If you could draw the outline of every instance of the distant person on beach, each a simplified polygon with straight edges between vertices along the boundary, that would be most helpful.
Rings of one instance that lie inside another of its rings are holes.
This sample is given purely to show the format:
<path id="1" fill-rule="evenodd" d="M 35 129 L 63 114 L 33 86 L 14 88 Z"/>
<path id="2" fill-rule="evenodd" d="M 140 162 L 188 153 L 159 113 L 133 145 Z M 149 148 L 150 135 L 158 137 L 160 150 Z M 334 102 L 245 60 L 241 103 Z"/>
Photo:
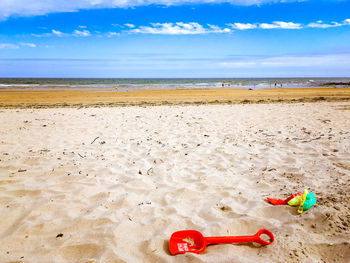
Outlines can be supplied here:
<path id="1" fill-rule="evenodd" d="M 222 83 L 222 88 L 224 88 L 224 83 Z"/>
<path id="2" fill-rule="evenodd" d="M 282 88 L 282 84 L 280 84 L 281 89 Z"/>
<path id="3" fill-rule="evenodd" d="M 275 88 L 277 87 L 277 83 L 274 84 Z"/>

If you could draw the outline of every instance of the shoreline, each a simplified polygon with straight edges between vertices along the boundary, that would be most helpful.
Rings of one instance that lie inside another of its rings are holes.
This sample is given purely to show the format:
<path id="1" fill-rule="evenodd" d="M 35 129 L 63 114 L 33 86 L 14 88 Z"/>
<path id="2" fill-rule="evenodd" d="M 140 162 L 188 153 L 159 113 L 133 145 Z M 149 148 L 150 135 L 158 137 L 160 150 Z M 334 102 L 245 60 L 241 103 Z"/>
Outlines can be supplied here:
<path id="1" fill-rule="evenodd" d="M 81 89 L 71 90 L 67 89 L 53 90 L 22 90 L 0 89 L 0 108 L 37 108 L 78 107 L 106 107 L 131 106 L 186 105 L 221 104 L 256 104 L 279 103 L 320 102 L 325 101 L 329 102 L 346 101 L 350 101 L 350 88 L 273 88 L 252 90 L 246 89 L 226 88 L 224 89 L 188 89 L 146 90 L 111 92 L 102 92 L 107 90 L 93 89 Z"/>

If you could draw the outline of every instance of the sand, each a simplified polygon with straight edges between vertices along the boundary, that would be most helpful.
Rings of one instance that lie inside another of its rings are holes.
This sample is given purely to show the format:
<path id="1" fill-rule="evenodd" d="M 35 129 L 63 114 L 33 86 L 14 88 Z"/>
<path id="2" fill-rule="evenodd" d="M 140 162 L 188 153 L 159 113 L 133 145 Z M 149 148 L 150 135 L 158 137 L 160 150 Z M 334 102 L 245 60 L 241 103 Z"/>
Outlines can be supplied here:
<path id="1" fill-rule="evenodd" d="M 176 106 L 98 108 L 0 109 L 0 262 L 349 262 L 350 254 L 350 108 L 349 102 L 324 102 L 318 103 Z M 228 244 L 211 246 L 202 254 L 169 255 L 168 240 L 173 232 L 184 229 L 195 229 L 207 236 L 234 235 L 252 235 L 261 228 L 266 228 L 274 233 L 276 241 L 267 247 Z M 318 204 L 299 216 L 295 208 L 287 206 L 272 206 L 265 201 L 267 196 L 284 198 L 305 188 L 315 192 Z"/>
<path id="2" fill-rule="evenodd" d="M 271 103 L 282 102 L 286 103 L 307 102 L 334 101 L 350 101 L 350 88 L 291 88 L 259 89 L 255 90 L 230 88 L 212 89 L 176 89 L 154 90 L 137 90 L 130 92 L 119 92 L 108 90 L 87 89 L 46 89 L 42 90 L 4 89 L 0 89 L 0 108 L 31 108 L 64 107 L 95 107 L 126 106 L 169 105 L 192 105 L 215 104 L 226 104 Z"/>

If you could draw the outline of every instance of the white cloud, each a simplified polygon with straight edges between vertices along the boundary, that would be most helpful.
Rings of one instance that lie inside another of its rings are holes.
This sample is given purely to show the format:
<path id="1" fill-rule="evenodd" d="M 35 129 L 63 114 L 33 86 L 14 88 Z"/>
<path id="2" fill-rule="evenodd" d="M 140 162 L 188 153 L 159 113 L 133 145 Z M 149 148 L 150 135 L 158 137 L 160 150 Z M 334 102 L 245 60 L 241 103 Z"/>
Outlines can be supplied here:
<path id="1" fill-rule="evenodd" d="M 81 30 L 83 31 L 78 30 L 74 30 L 73 35 L 73 36 L 77 36 L 86 37 L 91 36 L 91 35 L 90 31 L 86 30 Z"/>
<path id="2" fill-rule="evenodd" d="M 322 20 L 317 21 L 317 22 L 310 23 L 305 27 L 314 28 L 326 28 L 337 27 L 350 25 L 350 19 L 345 19 L 345 20 L 339 23 L 340 22 L 334 22 L 334 21 L 328 24 L 323 22 Z"/>
<path id="3" fill-rule="evenodd" d="M 221 27 L 217 25 L 207 24 L 204 26 L 196 22 L 191 22 L 187 23 L 181 22 L 171 23 L 151 23 L 150 26 L 141 26 L 137 27 L 133 24 L 128 23 L 123 25 L 113 24 L 114 27 L 119 27 L 120 32 L 106 32 L 94 31 L 93 35 L 100 37 L 106 36 L 107 37 L 111 37 L 119 35 L 122 33 L 147 34 L 179 35 L 192 35 L 199 34 L 222 33 L 231 33 L 235 30 L 249 30 L 256 29 L 254 30 L 269 29 L 292 29 L 315 28 L 322 28 L 346 26 L 350 26 L 350 19 L 346 19 L 340 23 L 336 22 L 332 22 L 327 24 L 320 20 L 304 25 L 300 23 L 279 21 L 275 21 L 270 23 L 235 23 L 225 24 L 229 27 Z M 75 30 L 71 33 L 64 33 L 52 28 L 51 33 L 37 34 L 31 34 L 36 37 L 54 36 L 63 37 L 63 36 L 70 37 L 68 36 L 88 37 L 92 35 L 92 33 L 86 29 L 80 30 Z"/>
<path id="4" fill-rule="evenodd" d="M 209 28 L 210 29 L 206 31 L 209 33 L 230 33 L 232 30 L 228 28 L 220 28 L 219 26 L 215 25 L 207 24 L 207 25 Z"/>
<path id="5" fill-rule="evenodd" d="M 189 34 L 201 34 L 206 33 L 206 31 L 203 27 L 203 26 L 197 23 L 188 23 L 179 22 L 175 23 L 154 23 L 150 24 L 153 26 L 141 26 L 138 28 L 129 31 L 134 33 L 153 34 L 168 34 L 172 35 Z"/>
<path id="6" fill-rule="evenodd" d="M 82 28 L 83 29 L 87 28 L 87 26 L 79 25 L 78 28 Z"/>
<path id="7" fill-rule="evenodd" d="M 306 26 L 312 28 L 323 28 L 338 27 L 344 25 L 336 22 L 332 22 L 329 24 L 323 23 L 323 21 L 316 21 L 318 22 L 310 23 Z"/>
<path id="8" fill-rule="evenodd" d="M 18 49 L 19 47 L 20 46 L 12 44 L 4 43 L 0 43 L 0 49 Z"/>
<path id="9" fill-rule="evenodd" d="M 124 25 L 130 28 L 134 28 L 136 26 L 133 24 L 128 23 L 124 24 Z"/>
<path id="10" fill-rule="evenodd" d="M 120 35 L 120 33 L 114 32 L 110 32 L 106 33 L 107 38 L 108 37 L 112 37 Z"/>
<path id="11" fill-rule="evenodd" d="M 263 29 L 301 29 L 302 27 L 302 25 L 298 23 L 290 22 L 276 21 L 269 24 L 270 23 L 263 23 L 259 24 L 259 27 Z"/>
<path id="12" fill-rule="evenodd" d="M 52 34 L 60 37 L 64 35 L 62 32 L 58 31 L 53 29 L 51 32 L 52 32 Z"/>
<path id="13" fill-rule="evenodd" d="M 229 33 L 233 30 L 265 29 L 302 29 L 308 27 L 320 28 L 325 27 L 334 27 L 339 26 L 350 25 L 350 19 L 346 19 L 341 23 L 333 22 L 329 25 L 330 24 L 325 24 L 321 21 L 310 23 L 306 26 L 300 23 L 279 21 L 275 21 L 270 23 L 231 23 L 226 25 L 233 29 L 227 28 L 222 28 L 216 25 L 207 24 L 207 27 L 205 27 L 200 24 L 195 22 L 187 23 L 182 22 L 172 23 L 152 23 L 151 26 L 142 26 L 125 31 L 128 32 L 134 33 L 153 34 L 168 34 L 172 35 L 189 34 L 197 34 L 220 33 Z"/>
<path id="14" fill-rule="evenodd" d="M 188 23 L 179 22 L 175 23 L 151 23 L 151 26 L 141 26 L 137 28 L 127 31 L 133 33 L 151 34 L 155 34 L 178 35 L 191 35 L 198 34 L 219 33 L 228 33 L 232 31 L 228 28 L 220 28 L 219 26 L 213 25 L 208 24 L 208 28 L 203 26 L 198 23 L 192 22 Z"/>
<path id="15" fill-rule="evenodd" d="M 254 29 L 258 27 L 257 26 L 256 24 L 246 23 L 234 23 L 232 24 L 228 24 L 229 27 L 230 25 L 233 29 L 242 30 Z"/>
<path id="16" fill-rule="evenodd" d="M 301 1 L 299 0 L 73 0 L 75 1 L 67 0 L 0 0 L 0 20 L 2 20 L 12 16 L 28 16 L 43 15 L 51 13 L 64 12 L 72 12 L 80 10 L 89 9 L 112 8 L 121 8 L 141 6 L 156 4 L 166 6 L 175 5 L 190 4 L 223 3 L 229 3 L 233 5 L 258 5 L 268 3 L 290 2 Z"/>
<path id="17" fill-rule="evenodd" d="M 270 23 L 239 23 L 227 24 L 227 25 L 236 30 L 240 30 L 257 29 L 257 28 L 264 29 L 293 29 L 314 28 L 323 28 L 338 27 L 343 26 L 350 25 L 350 19 L 345 19 L 342 23 L 337 22 L 325 23 L 321 20 L 307 24 L 308 25 L 303 25 L 299 23 L 289 22 L 277 21 Z"/>
<path id="18" fill-rule="evenodd" d="M 68 33 L 64 33 L 60 31 L 53 29 L 52 28 L 51 33 L 37 34 L 32 34 L 32 36 L 39 37 L 48 37 L 52 36 L 61 37 L 67 37 L 71 36 L 82 37 L 87 37 L 91 35 L 90 31 L 86 30 L 74 30 L 72 34 Z"/>
<path id="19" fill-rule="evenodd" d="M 36 44 L 32 43 L 22 43 L 24 42 L 20 43 L 22 46 L 32 47 L 32 48 L 36 47 Z"/>
<path id="20" fill-rule="evenodd" d="M 263 29 L 273 29 L 278 28 L 278 26 L 274 24 L 262 23 L 258 25 L 260 26 L 259 27 Z"/>
<path id="21" fill-rule="evenodd" d="M 35 34 L 31 34 L 32 36 L 37 37 L 41 37 L 56 36 L 61 37 L 66 36 L 68 35 L 60 31 L 56 30 L 52 29 L 54 30 L 51 30 L 51 33 Z"/>

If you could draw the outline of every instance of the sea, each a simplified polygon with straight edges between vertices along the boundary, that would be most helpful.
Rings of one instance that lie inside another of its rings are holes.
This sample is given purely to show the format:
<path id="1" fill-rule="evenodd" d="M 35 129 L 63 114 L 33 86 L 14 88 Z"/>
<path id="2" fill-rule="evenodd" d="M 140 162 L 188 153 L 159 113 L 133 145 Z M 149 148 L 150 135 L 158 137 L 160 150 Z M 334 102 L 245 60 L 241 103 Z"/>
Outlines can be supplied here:
<path id="1" fill-rule="evenodd" d="M 115 91 L 116 86 L 119 91 L 131 91 L 143 89 L 201 89 L 224 88 L 236 88 L 257 89 L 281 87 L 284 88 L 301 88 L 324 87 L 334 86 L 337 87 L 350 86 L 350 78 L 142 78 L 55 78 L 0 78 L 0 89 L 89 89 L 101 90 L 101 92 Z"/>

